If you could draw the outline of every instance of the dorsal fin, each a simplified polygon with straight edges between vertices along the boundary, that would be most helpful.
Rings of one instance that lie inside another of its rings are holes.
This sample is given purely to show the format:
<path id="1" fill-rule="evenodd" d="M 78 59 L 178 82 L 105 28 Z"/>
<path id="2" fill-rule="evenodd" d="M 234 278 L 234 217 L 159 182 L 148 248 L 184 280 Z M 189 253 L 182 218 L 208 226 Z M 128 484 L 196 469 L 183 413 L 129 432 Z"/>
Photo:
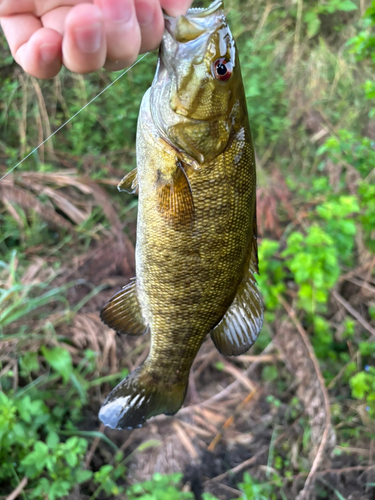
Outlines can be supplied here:
<path id="1" fill-rule="evenodd" d="M 101 320 L 108 326 L 117 332 L 136 336 L 138 335 L 142 335 L 147 332 L 148 327 L 143 318 L 136 290 L 136 280 L 134 277 L 130 282 L 130 283 L 112 297 L 109 302 L 105 305 L 100 314 Z"/>

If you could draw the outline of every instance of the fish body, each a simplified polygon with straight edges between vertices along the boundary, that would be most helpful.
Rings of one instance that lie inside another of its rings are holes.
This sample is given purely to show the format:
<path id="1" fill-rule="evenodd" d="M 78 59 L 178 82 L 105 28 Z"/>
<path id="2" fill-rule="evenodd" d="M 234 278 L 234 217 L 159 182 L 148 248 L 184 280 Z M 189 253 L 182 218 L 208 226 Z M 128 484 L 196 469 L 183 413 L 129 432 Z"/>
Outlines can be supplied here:
<path id="1" fill-rule="evenodd" d="M 101 313 L 102 320 L 115 331 L 137 335 L 151 331 L 150 353 L 146 361 L 115 388 L 103 403 L 99 416 L 106 425 L 115 428 L 132 428 L 141 426 L 145 420 L 160 413 L 173 414 L 180 408 L 185 398 L 191 366 L 202 343 L 209 333 L 220 352 L 227 355 L 237 355 L 247 351 L 255 341 L 262 325 L 263 304 L 253 275 L 257 270 L 256 213 L 256 182 L 255 159 L 237 50 L 220 2 L 216 1 L 207 9 L 190 9 L 186 15 L 176 19 L 166 16 L 166 27 L 154 82 L 143 98 L 139 115 L 137 137 L 137 169 L 126 176 L 118 187 L 129 192 L 139 191 L 136 256 L 136 278 L 110 300 Z"/>

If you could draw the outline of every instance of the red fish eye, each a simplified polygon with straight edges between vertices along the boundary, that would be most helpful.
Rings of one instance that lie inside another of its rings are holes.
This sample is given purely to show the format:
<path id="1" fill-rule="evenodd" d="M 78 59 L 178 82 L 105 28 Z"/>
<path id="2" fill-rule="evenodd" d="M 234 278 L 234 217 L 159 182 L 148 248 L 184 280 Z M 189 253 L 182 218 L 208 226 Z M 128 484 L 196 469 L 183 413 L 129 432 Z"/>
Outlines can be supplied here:
<path id="1" fill-rule="evenodd" d="M 233 69 L 233 67 L 232 63 L 228 61 L 224 58 L 218 58 L 214 63 L 214 74 L 215 78 L 221 81 L 227 81 L 231 77 Z"/>

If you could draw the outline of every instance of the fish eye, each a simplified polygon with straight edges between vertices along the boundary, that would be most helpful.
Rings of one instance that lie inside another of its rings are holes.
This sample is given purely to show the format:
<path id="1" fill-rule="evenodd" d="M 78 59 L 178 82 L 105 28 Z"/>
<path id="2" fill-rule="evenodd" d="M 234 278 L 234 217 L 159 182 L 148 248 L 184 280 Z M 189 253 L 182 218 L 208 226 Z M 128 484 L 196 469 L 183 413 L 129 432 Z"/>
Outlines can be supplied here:
<path id="1" fill-rule="evenodd" d="M 228 80 L 231 76 L 233 71 L 233 67 L 232 63 L 228 61 L 224 58 L 219 58 L 214 62 L 213 67 L 213 71 L 215 78 L 219 80 L 224 82 Z"/>

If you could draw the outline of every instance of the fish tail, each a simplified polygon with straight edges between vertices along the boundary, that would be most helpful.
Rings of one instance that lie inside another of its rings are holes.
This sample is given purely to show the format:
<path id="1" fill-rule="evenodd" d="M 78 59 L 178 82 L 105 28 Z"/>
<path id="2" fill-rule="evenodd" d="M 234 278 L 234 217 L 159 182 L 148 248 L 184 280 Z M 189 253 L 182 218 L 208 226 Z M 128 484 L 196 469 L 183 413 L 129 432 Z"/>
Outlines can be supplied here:
<path id="1" fill-rule="evenodd" d="M 99 415 L 100 420 L 106 425 L 114 429 L 131 429 L 141 427 L 146 420 L 153 416 L 161 414 L 172 415 L 176 413 L 180 408 L 185 398 L 188 384 L 188 378 L 183 381 L 168 383 L 160 378 L 155 368 L 154 371 L 146 359 L 146 362 L 128 375 L 124 380 L 113 389 L 104 402 L 100 410 Z"/>

